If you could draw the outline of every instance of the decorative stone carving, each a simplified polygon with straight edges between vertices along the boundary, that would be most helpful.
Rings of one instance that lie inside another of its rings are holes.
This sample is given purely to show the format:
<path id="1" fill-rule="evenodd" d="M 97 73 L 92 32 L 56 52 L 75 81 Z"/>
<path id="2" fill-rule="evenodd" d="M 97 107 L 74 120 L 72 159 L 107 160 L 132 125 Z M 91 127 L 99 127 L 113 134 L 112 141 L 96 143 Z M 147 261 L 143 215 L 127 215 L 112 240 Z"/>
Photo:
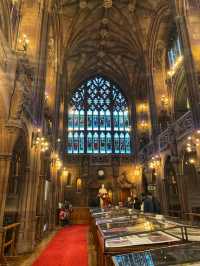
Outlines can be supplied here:
<path id="1" fill-rule="evenodd" d="M 162 69 L 163 62 L 164 60 L 163 61 L 164 51 L 164 46 L 162 42 L 158 42 L 156 48 L 155 55 L 155 59 L 154 64 L 157 70 L 158 69 Z"/>
<path id="2" fill-rule="evenodd" d="M 190 132 L 194 129 L 194 125 L 191 111 L 187 112 L 186 114 L 176 121 L 175 128 L 176 134 L 178 139 L 182 138 L 184 136 Z"/>
<path id="3" fill-rule="evenodd" d="M 18 63 L 16 73 L 16 78 L 15 85 L 12 96 L 11 100 L 10 111 L 10 119 L 20 119 L 22 112 L 23 111 L 30 116 L 32 116 L 33 111 L 32 113 L 33 103 L 32 105 L 33 97 L 32 89 L 33 83 L 33 72 L 31 68 L 29 66 L 29 62 L 25 60 L 19 60 Z"/>
<path id="4" fill-rule="evenodd" d="M 127 176 L 127 174 L 128 173 L 125 172 L 121 173 L 121 175 L 117 178 L 117 182 L 120 188 L 132 188 L 133 184 L 132 183 L 128 181 Z"/>
<path id="5" fill-rule="evenodd" d="M 6 52 L 1 39 L 0 40 L 0 66 L 5 70 L 6 70 L 7 60 Z"/>

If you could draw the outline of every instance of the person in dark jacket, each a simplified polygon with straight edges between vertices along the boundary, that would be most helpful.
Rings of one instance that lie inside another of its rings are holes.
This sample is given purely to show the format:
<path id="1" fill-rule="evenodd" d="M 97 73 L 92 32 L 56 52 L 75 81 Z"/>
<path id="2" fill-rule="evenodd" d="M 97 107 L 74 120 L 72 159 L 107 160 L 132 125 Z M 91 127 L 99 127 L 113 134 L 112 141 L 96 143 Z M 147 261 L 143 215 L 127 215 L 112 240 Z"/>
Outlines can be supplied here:
<path id="1" fill-rule="evenodd" d="M 157 199 L 154 195 L 152 198 L 154 209 L 154 213 L 159 214 L 160 214 L 161 210 L 160 203 L 158 199 L 158 197 Z"/>
<path id="2" fill-rule="evenodd" d="M 134 206 L 133 204 L 134 208 L 134 209 L 139 210 L 141 210 L 141 205 L 142 203 L 138 197 L 135 197 L 134 202 Z"/>
<path id="3" fill-rule="evenodd" d="M 147 193 L 147 194 L 144 200 L 144 213 L 154 213 L 154 206 L 152 198 L 152 194 L 151 193 Z"/>

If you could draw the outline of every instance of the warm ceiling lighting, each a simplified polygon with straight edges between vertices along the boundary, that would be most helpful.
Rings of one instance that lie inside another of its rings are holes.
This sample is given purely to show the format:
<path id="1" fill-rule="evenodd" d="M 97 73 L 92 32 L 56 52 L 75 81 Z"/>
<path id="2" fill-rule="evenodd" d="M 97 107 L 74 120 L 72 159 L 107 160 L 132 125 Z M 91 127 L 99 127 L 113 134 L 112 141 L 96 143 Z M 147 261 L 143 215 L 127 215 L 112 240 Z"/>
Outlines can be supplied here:
<path id="1" fill-rule="evenodd" d="M 148 110 L 148 104 L 145 102 L 138 104 L 138 112 L 142 112 L 141 113 L 149 111 Z"/>

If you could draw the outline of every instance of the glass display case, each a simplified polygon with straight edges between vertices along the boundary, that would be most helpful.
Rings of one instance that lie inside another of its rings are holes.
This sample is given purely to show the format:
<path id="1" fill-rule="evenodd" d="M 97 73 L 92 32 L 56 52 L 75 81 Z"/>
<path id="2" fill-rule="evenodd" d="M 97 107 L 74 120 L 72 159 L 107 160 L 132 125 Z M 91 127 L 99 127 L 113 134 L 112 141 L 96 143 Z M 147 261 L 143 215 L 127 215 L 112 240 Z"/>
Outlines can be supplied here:
<path id="1" fill-rule="evenodd" d="M 133 214 L 137 214 L 138 212 L 133 210 L 133 209 L 124 208 L 120 208 L 112 207 L 114 208 L 104 209 L 94 209 L 89 212 L 91 212 L 91 216 L 96 219 L 111 218 L 118 217 L 129 216 Z"/>
<path id="2" fill-rule="evenodd" d="M 132 252 L 143 251 L 159 247 L 163 247 L 173 246 L 178 244 L 189 243 L 189 241 L 200 241 L 200 231 L 199 227 L 190 225 L 183 221 L 176 219 L 172 219 L 169 217 L 165 217 L 161 215 L 146 214 L 124 208 L 118 209 L 113 208 L 108 210 L 98 211 L 91 213 L 93 221 L 93 233 L 99 264 L 100 266 L 109 265 L 113 265 L 111 257 L 115 254 L 120 254 Z"/>
<path id="3" fill-rule="evenodd" d="M 152 249 L 147 251 L 131 253 L 113 256 L 112 259 L 113 265 L 118 266 L 130 266 L 134 265 L 141 266 L 156 266 L 177 265 L 182 266 L 182 265 L 186 266 L 193 265 L 200 265 L 200 243 L 189 243 L 191 244 L 187 244 L 177 245 L 173 246 L 164 248 Z"/>

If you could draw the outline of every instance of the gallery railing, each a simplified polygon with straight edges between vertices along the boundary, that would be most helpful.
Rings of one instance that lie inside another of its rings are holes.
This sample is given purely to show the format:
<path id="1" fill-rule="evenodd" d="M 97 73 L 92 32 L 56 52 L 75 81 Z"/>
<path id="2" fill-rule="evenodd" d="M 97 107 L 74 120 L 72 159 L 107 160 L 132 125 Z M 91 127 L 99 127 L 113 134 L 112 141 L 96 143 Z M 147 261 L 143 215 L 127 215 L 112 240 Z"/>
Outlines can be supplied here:
<path id="1" fill-rule="evenodd" d="M 17 234 L 18 228 L 19 230 L 20 223 L 15 223 L 13 224 L 7 225 L 3 227 L 3 231 L 2 248 L 2 256 L 15 256 L 16 254 L 16 250 Z"/>
<path id="2" fill-rule="evenodd" d="M 159 136 L 158 137 L 158 146 L 159 152 L 161 152 L 169 148 L 174 145 L 174 142 L 177 142 L 181 140 L 186 136 L 190 134 L 194 129 L 194 125 L 191 111 L 189 111 L 186 113 L 181 117 L 173 123 L 170 125 L 168 127 L 165 131 L 161 132 Z M 147 160 L 154 154 L 154 150 L 153 143 L 151 142 L 148 144 L 139 151 L 139 158 L 140 162 L 143 162 Z"/>

